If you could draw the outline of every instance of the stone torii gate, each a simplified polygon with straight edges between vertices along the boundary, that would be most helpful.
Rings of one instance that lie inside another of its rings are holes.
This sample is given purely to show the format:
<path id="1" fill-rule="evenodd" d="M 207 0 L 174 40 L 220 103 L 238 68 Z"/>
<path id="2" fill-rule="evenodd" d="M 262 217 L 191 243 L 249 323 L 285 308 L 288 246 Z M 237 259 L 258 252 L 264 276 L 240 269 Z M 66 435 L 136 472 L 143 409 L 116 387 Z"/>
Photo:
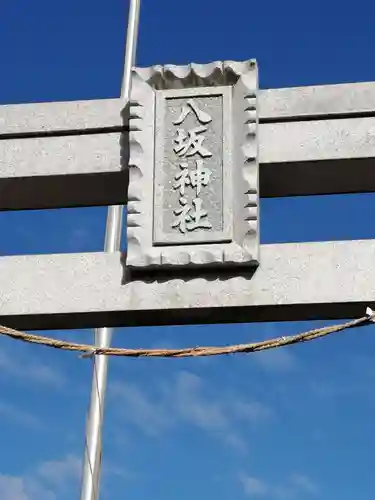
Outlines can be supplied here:
<path id="1" fill-rule="evenodd" d="M 365 305 L 375 305 L 374 268 L 375 244 L 372 240 L 305 243 L 271 244 L 261 246 L 259 268 L 230 269 L 218 267 L 208 275 L 198 269 L 189 279 L 177 269 L 166 270 L 166 279 L 153 279 L 152 274 L 127 280 L 123 255 L 99 253 L 53 255 L 9 256 L 0 257 L 1 323 L 20 329 L 54 329 L 128 325 L 137 326 L 151 325 L 351 318 L 362 315 Z M 9 210 L 88 206 L 127 203 L 128 172 L 124 150 L 129 130 L 124 124 L 122 100 L 111 100 L 11 105 L 0 106 L 0 210 Z M 261 90 L 257 94 L 259 158 L 259 191 L 261 197 L 357 193 L 375 191 L 375 82 L 324 86 Z M 154 187 L 149 184 L 150 196 Z"/>
<path id="2" fill-rule="evenodd" d="M 186 324 L 352 318 L 362 316 L 366 306 L 375 306 L 375 241 L 353 241 L 259 245 L 259 197 L 375 192 L 375 83 L 363 83 L 267 90 L 258 90 L 258 69 L 255 60 L 240 62 L 215 62 L 203 65 L 171 66 L 133 69 L 131 101 L 124 109 L 124 99 L 0 106 L 0 210 L 40 209 L 103 205 L 127 205 L 127 252 L 0 257 L 0 324 L 20 329 L 49 329 Z M 92 499 L 91 492 L 80 498 Z"/>

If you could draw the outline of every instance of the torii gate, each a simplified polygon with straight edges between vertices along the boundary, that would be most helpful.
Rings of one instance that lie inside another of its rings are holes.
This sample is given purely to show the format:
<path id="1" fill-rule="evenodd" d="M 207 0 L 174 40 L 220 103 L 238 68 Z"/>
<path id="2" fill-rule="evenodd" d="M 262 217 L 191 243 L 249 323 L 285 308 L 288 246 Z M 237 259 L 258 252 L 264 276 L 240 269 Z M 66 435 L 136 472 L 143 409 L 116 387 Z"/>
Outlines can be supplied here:
<path id="1" fill-rule="evenodd" d="M 1 324 L 20 329 L 98 328 L 95 342 L 103 346 L 110 342 L 111 327 L 157 325 L 353 318 L 363 315 L 366 306 L 375 306 L 375 241 L 350 241 L 259 245 L 259 195 L 264 197 L 375 192 L 375 82 L 266 90 L 258 90 L 257 62 L 221 62 L 183 67 L 133 68 L 140 0 L 131 0 L 123 91 L 120 99 L 0 106 L 0 210 L 110 205 L 105 252 L 101 253 L 0 257 Z M 88 429 L 89 450 L 85 462 L 81 500 L 92 500 L 99 483 L 101 410 L 94 385 Z M 128 256 L 119 249 L 122 207 L 128 203 Z M 95 366 L 99 374 L 99 394 L 105 393 L 107 358 L 98 356 Z M 93 478 L 87 466 L 90 459 L 94 464 Z"/>

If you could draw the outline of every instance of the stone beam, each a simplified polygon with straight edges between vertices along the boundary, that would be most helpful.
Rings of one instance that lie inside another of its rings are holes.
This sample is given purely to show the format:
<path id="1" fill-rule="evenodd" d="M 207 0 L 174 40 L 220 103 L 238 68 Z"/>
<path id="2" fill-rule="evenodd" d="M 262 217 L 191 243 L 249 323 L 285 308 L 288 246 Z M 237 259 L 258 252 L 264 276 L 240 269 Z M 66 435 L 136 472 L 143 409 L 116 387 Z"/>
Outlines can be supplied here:
<path id="1" fill-rule="evenodd" d="M 324 118 L 375 115 L 375 82 L 365 82 L 361 83 L 313 86 L 260 90 L 259 96 L 260 122 L 268 122 Z M 121 114 L 123 106 L 121 99 L 100 99 L 95 100 L 6 105 L 0 106 L 0 136 L 9 136 L 44 134 L 56 134 L 60 132 L 72 132 L 119 128 L 123 127 L 123 122 Z"/>
<path id="2" fill-rule="evenodd" d="M 238 269 L 233 275 L 213 274 L 194 278 L 191 274 L 169 281 L 163 277 L 129 281 L 125 279 L 121 255 L 100 253 L 0 257 L 0 324 L 26 329 L 55 329 L 103 326 L 142 326 L 146 325 L 219 323 L 350 318 L 364 316 L 366 306 L 375 307 L 375 266 L 375 240 L 264 245 L 261 249 L 261 265 L 253 275 L 239 274 Z"/>
<path id="3" fill-rule="evenodd" d="M 375 116 L 375 82 L 362 82 L 356 83 L 300 87 L 260 90 L 260 121 L 265 122 L 288 121 L 298 121 L 310 119 L 348 117 L 363 116 Z"/>
<path id="4" fill-rule="evenodd" d="M 375 118 L 367 117 L 365 118 L 356 118 L 268 123 L 261 124 L 259 133 L 260 159 L 260 193 L 262 197 L 278 197 L 302 195 L 337 194 L 368 192 L 375 192 L 375 173 L 374 169 L 375 147 Z"/>
<path id="5" fill-rule="evenodd" d="M 123 104 L 120 99 L 103 99 L 101 100 L 73 101 L 61 102 L 33 103 L 0 106 L 0 136 L 20 136 L 47 135 L 71 132 L 97 131 L 123 127 L 123 121 L 121 115 Z"/>
<path id="6" fill-rule="evenodd" d="M 127 202 L 127 172 L 125 162 L 121 157 L 122 151 L 122 134 L 118 132 L 97 134 L 22 138 L 0 140 L 0 210 L 17 209 L 30 209 L 119 204 Z"/>
<path id="7" fill-rule="evenodd" d="M 118 98 L 92 101 L 9 105 L 0 107 L 0 210 L 47 208 L 117 204 L 127 204 L 127 191 L 126 155 L 123 151 L 124 141 L 121 134 L 126 134 L 121 116 L 122 104 Z M 260 91 L 260 195 L 266 197 L 323 194 L 337 194 L 375 191 L 374 159 L 375 151 L 375 82 L 337 85 L 266 90 Z"/>
<path id="8" fill-rule="evenodd" d="M 26 209 L 118 204 L 127 204 L 127 184 L 126 155 L 123 151 L 124 138 L 121 132 L 83 135 L 22 138 L 0 140 L 0 209 Z M 375 118 L 359 118 L 270 123 L 261 123 L 259 132 L 260 150 L 260 193 L 262 197 L 367 192 L 375 192 Z"/>

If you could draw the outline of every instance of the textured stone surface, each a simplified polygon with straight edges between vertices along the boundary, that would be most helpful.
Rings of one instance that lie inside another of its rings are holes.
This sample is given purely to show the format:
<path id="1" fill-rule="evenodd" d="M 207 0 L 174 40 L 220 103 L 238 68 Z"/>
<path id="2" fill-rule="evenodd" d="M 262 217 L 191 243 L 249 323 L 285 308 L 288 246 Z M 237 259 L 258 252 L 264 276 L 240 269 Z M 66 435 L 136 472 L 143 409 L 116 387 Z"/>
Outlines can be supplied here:
<path id="1" fill-rule="evenodd" d="M 72 328 L 85 326 L 201 323 L 293 320 L 303 320 L 315 318 L 346 318 L 364 315 L 366 305 L 375 307 L 375 240 L 359 241 L 287 244 L 262 246 L 262 264 L 252 277 L 236 273 L 235 277 L 213 275 L 209 278 L 163 280 L 146 282 L 136 281 L 123 284 L 124 272 L 120 255 L 99 253 L 12 257 L 0 257 L 0 322 L 22 328 Z"/>
<path id="2" fill-rule="evenodd" d="M 259 232 L 258 213 L 259 188 L 258 173 L 258 121 L 257 108 L 258 74 L 255 60 L 241 62 L 216 62 L 205 65 L 171 66 L 156 66 L 149 68 L 135 68 L 133 73 L 129 128 L 129 197 L 127 222 L 128 266 L 136 270 L 200 266 L 221 267 L 243 265 L 252 266 L 258 263 Z"/>
<path id="3" fill-rule="evenodd" d="M 192 158 L 180 159 L 174 151 L 177 126 L 172 123 L 177 119 L 189 99 L 185 98 L 167 99 L 164 128 L 164 141 L 165 147 L 163 161 L 160 170 L 161 183 L 156 182 L 156 194 L 160 195 L 154 197 L 154 216 L 155 231 L 160 227 L 160 236 L 155 238 L 163 242 L 193 242 L 204 240 L 206 235 L 212 240 L 212 231 L 219 235 L 219 240 L 224 227 L 223 180 L 223 101 L 222 96 L 209 96 L 193 99 L 197 106 L 212 118 L 212 122 L 207 124 L 202 145 L 212 156 L 204 159 L 197 157 L 202 163 L 202 173 L 208 172 L 208 180 L 207 185 L 203 185 L 200 194 L 202 201 L 203 209 L 207 211 L 207 222 L 211 225 L 212 229 L 201 227 L 187 234 L 181 234 L 178 227 L 173 227 L 175 220 L 174 210 L 179 208 L 179 195 L 182 189 L 178 189 L 176 176 L 183 175 L 185 171 L 192 172 L 197 170 L 196 159 Z M 183 184 L 184 197 L 191 207 L 197 190 L 192 186 Z M 195 115 L 189 114 L 184 122 L 185 129 L 193 129 L 197 125 L 194 119 Z M 180 168 L 179 163 L 186 163 L 187 170 Z M 183 182 L 183 176 L 179 180 Z"/>
<path id="4" fill-rule="evenodd" d="M 375 191 L 374 159 L 375 155 L 375 118 L 353 118 L 351 119 L 340 119 L 261 124 L 260 129 L 260 195 L 267 197 L 302 195 L 371 192 Z"/>
<path id="5" fill-rule="evenodd" d="M 98 204 L 126 203 L 127 172 L 123 170 L 120 133 L 79 136 L 0 140 L 0 209 L 52 208 L 56 207 Z M 260 193 L 261 197 L 341 193 L 370 192 L 375 191 L 375 118 L 355 118 L 351 119 L 324 120 L 290 123 L 261 124 L 259 128 L 260 180 Z"/>
<path id="6" fill-rule="evenodd" d="M 0 140 L 0 178 L 21 177 L 36 175 L 59 175 L 116 172 L 121 171 L 121 133 L 117 133 L 77 136 Z M 260 160 L 261 164 L 276 163 L 294 163 L 324 160 L 333 160 L 375 157 L 375 118 L 356 118 L 358 119 L 324 120 L 307 122 L 264 124 L 259 127 L 260 145 Z"/>
<path id="7" fill-rule="evenodd" d="M 330 115 L 339 115 L 365 113 L 375 113 L 375 82 L 366 82 L 362 83 L 329 85 L 259 90 L 259 106 L 260 120 L 268 121 Z M 100 100 L 8 105 L 0 106 L 0 135 L 6 134 L 39 133 L 62 131 L 70 131 L 123 126 L 121 115 L 123 103 L 120 99 L 103 99 Z"/>
<path id="8" fill-rule="evenodd" d="M 28 104 L 6 105 L 0 106 L 0 135 L 14 134 L 15 135 L 23 134 L 48 133 L 62 131 L 72 131 L 92 129 L 111 128 L 113 127 L 118 128 L 123 126 L 123 121 L 121 113 L 123 106 L 123 102 L 119 99 L 104 99 L 98 100 L 40 103 L 34 104 Z"/>
<path id="9" fill-rule="evenodd" d="M 359 118 L 355 119 L 320 120 L 314 121 L 267 124 L 263 124 L 260 129 L 260 162 L 265 163 L 302 162 L 373 157 L 375 156 L 375 118 Z"/>
<path id="10" fill-rule="evenodd" d="M 312 86 L 288 88 L 260 90 L 260 119 L 267 121 L 304 118 L 325 117 L 339 115 L 366 114 L 375 114 L 375 82 L 366 82 L 362 83 L 354 83 L 319 86 Z"/>
<path id="11" fill-rule="evenodd" d="M 123 139 L 121 133 L 100 134 L 73 136 L 39 137 L 0 140 L 0 209 L 54 208 L 97 205 L 126 204 L 128 176 L 122 148 Z"/>
<path id="12" fill-rule="evenodd" d="M 47 137 L 0 140 L 0 178 L 7 178 L 37 176 L 48 176 L 82 174 L 94 174 L 110 172 L 117 172 L 122 169 L 121 152 L 121 133 L 100 134 L 73 136 Z"/>

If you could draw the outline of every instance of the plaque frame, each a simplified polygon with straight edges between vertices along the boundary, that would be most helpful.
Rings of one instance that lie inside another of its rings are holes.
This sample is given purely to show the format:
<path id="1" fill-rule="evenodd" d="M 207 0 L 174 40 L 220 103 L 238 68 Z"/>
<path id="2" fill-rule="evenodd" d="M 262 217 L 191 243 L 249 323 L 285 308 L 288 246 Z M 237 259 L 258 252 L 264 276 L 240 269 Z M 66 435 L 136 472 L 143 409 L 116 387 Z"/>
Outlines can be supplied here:
<path id="1" fill-rule="evenodd" d="M 132 89 L 129 110 L 129 178 L 127 220 L 127 245 L 126 266 L 132 269 L 146 270 L 185 267 L 228 267 L 240 265 L 250 266 L 259 265 L 259 190 L 258 137 L 258 71 L 255 59 L 242 62 L 229 61 L 181 66 L 168 65 L 145 68 L 134 68 L 132 74 Z M 160 231 L 159 216 L 156 222 L 155 202 L 160 201 L 162 184 L 160 180 L 161 170 L 160 161 L 164 138 L 162 131 L 165 109 L 165 98 L 172 97 L 216 96 L 223 95 L 223 183 L 222 187 L 223 229 L 218 235 L 212 232 L 202 237 L 202 233 L 191 232 L 184 240 L 184 235 L 171 236 Z"/>

